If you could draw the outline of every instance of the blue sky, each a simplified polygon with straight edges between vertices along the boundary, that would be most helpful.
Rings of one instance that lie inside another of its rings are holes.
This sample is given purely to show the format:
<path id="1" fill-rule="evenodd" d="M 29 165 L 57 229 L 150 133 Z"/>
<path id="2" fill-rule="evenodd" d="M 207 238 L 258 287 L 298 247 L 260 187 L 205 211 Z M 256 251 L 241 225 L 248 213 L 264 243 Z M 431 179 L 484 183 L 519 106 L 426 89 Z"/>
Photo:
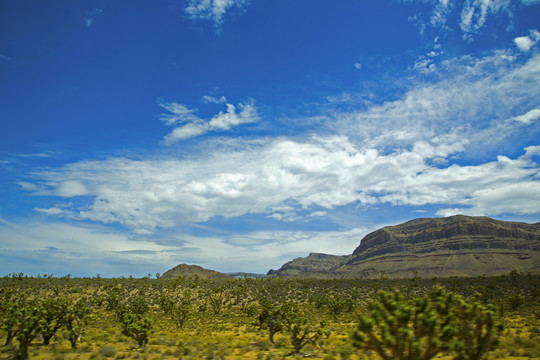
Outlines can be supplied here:
<path id="1" fill-rule="evenodd" d="M 37 1 L 0 1 L 0 274 L 19 273 L 88 276 L 143 276 L 163 272 L 179 263 L 196 264 L 219 271 L 267 272 L 294 258 L 314 252 L 349 255 L 367 232 L 415 218 L 460 214 L 489 216 L 503 220 L 538 222 L 540 218 L 540 0 L 373 0 L 359 1 L 287 0 Z"/>

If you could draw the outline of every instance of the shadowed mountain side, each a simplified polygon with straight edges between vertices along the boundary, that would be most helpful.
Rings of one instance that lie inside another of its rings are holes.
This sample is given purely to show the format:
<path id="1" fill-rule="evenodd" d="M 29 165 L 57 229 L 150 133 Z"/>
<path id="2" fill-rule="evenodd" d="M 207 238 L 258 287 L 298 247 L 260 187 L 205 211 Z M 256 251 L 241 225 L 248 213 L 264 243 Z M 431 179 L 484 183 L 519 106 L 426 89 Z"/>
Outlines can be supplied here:
<path id="1" fill-rule="evenodd" d="M 195 265 L 180 264 L 165 272 L 160 278 L 167 279 L 173 279 L 181 276 L 184 277 L 197 277 L 202 279 L 215 278 L 233 278 L 229 276 L 229 275 L 211 270 L 205 269 L 199 266 Z"/>
<path id="2" fill-rule="evenodd" d="M 292 277 L 366 277 L 371 278 L 385 276 L 394 278 L 420 276 L 425 277 L 472 276 L 485 275 L 494 276 L 514 271 L 540 273 L 540 223 L 532 224 L 500 221 L 485 217 L 473 217 L 458 215 L 452 217 L 429 219 L 417 219 L 399 225 L 384 227 L 365 236 L 350 256 L 336 256 L 319 254 L 293 260 L 278 270 L 270 270 L 269 275 Z"/>

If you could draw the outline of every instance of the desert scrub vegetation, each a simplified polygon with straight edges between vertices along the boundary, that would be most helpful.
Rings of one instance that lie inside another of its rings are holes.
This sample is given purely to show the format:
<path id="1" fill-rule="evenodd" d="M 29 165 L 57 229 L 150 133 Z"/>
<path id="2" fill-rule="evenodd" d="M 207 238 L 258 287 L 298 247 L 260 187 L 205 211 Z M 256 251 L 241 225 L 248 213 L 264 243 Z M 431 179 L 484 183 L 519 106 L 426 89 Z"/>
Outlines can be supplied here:
<path id="1" fill-rule="evenodd" d="M 29 277 L 20 273 L 0 278 L 0 359 L 289 359 L 314 358 L 330 360 L 355 359 L 540 359 L 540 275 L 513 273 L 503 276 L 493 277 L 422 279 L 336 279 L 332 280 L 267 278 L 259 279 L 205 279 L 180 277 L 176 279 L 126 278 Z"/>

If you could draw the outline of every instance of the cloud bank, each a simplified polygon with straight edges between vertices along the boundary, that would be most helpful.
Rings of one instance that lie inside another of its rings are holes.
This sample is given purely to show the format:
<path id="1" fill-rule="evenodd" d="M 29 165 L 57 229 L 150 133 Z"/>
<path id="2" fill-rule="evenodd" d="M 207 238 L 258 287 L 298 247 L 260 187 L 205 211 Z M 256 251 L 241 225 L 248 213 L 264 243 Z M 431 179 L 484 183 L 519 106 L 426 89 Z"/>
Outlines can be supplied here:
<path id="1" fill-rule="evenodd" d="M 230 218 L 250 214 L 285 214 L 280 205 L 289 204 L 294 211 L 324 208 L 329 210 L 354 203 L 366 206 L 383 203 L 419 206 L 429 204 L 463 204 L 462 213 L 490 215 L 511 212 L 518 214 L 535 213 L 540 206 L 540 196 L 536 197 L 530 194 L 540 194 L 539 170 L 531 157 L 540 154 L 538 147 L 529 147 L 523 156 L 513 159 L 501 156 L 495 161 L 473 166 L 453 165 L 441 168 L 427 163 L 430 158 L 451 155 L 456 151 L 445 144 L 417 142 L 411 151 L 401 150 L 385 155 L 372 148 L 359 148 L 343 137 L 315 138 L 303 143 L 288 140 L 277 140 L 246 151 L 228 151 L 195 161 L 183 160 L 156 160 L 136 161 L 125 159 L 115 159 L 99 162 L 78 162 L 46 176 L 47 183 L 53 184 L 64 178 L 76 179 L 92 192 L 94 202 L 78 210 L 78 217 L 107 224 L 118 222 L 139 234 L 155 233 L 157 227 L 166 228 L 184 222 L 204 222 L 216 216 Z"/>

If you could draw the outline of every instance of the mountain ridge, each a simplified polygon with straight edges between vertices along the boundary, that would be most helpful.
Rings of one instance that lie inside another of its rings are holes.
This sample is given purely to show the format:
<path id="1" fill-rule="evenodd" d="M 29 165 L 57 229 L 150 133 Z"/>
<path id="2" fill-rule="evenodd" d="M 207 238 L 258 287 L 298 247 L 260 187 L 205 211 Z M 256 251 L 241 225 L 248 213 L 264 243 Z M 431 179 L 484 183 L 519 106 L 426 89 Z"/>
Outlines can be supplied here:
<path id="1" fill-rule="evenodd" d="M 343 256 L 311 253 L 307 258 L 297 258 L 284 264 L 279 270 L 269 270 L 268 275 L 286 277 L 315 277 L 320 278 L 343 277 L 406 277 L 421 276 L 425 277 L 444 276 L 459 276 L 498 275 L 515 271 L 540 273 L 540 223 L 532 224 L 497 220 L 487 217 L 474 217 L 461 215 L 442 218 L 421 218 L 408 221 L 399 225 L 387 226 L 367 234 L 360 242 L 351 255 Z"/>

